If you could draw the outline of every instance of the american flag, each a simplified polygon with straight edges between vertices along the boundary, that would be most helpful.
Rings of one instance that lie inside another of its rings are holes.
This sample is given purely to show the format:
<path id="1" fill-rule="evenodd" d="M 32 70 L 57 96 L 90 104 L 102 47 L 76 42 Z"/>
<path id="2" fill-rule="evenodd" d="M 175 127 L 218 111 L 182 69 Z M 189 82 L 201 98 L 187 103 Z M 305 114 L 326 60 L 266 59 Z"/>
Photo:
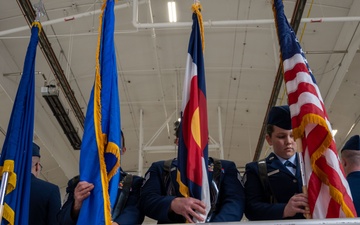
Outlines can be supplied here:
<path id="1" fill-rule="evenodd" d="M 303 151 L 305 183 L 308 188 L 308 199 L 312 218 L 327 218 L 356 217 L 356 212 L 353 204 L 350 190 L 337 154 L 336 145 L 332 134 L 332 130 L 320 92 L 301 47 L 284 13 L 282 0 L 275 0 L 273 8 L 279 41 L 280 45 L 281 57 L 283 64 L 284 76 L 288 97 L 292 120 L 292 125 L 294 137 L 296 139 L 300 138 L 303 146 Z"/>
<path id="2" fill-rule="evenodd" d="M 207 213 L 210 209 L 210 198 L 208 178 L 207 174 L 208 160 L 208 127 L 207 112 L 206 93 L 205 76 L 203 54 L 203 35 L 202 22 L 200 10 L 200 4 L 197 3 L 193 5 L 193 24 L 188 49 L 188 54 L 184 82 L 182 105 L 182 116 L 180 125 L 179 138 L 178 163 L 178 180 L 180 192 L 184 197 L 193 197 L 205 202 L 207 206 Z"/>

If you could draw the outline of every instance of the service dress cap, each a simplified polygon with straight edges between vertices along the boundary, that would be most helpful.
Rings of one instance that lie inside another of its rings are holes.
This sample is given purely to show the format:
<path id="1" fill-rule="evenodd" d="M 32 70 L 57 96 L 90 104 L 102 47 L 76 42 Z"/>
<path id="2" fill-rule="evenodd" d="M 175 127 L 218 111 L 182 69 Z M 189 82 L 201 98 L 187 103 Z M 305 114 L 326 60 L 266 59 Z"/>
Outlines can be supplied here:
<path id="1" fill-rule="evenodd" d="M 351 137 L 345 144 L 341 151 L 341 152 L 345 150 L 360 150 L 360 139 L 359 135 L 355 135 Z"/>
<path id="2" fill-rule="evenodd" d="M 33 142 L 32 152 L 32 156 L 42 157 L 40 155 L 40 148 L 37 144 Z"/>
<path id="3" fill-rule="evenodd" d="M 290 109 L 288 105 L 284 105 L 280 106 L 276 106 L 272 107 L 269 113 L 268 118 L 267 124 L 275 125 L 276 126 L 286 130 L 290 130 L 292 129 L 291 120 Z"/>

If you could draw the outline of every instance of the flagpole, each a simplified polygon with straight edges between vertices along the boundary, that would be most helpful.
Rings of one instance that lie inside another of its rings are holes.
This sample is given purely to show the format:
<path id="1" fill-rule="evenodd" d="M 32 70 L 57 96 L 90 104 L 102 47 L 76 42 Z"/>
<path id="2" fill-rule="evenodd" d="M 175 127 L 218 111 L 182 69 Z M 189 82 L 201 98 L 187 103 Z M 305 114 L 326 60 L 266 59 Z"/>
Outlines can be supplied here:
<path id="1" fill-rule="evenodd" d="M 298 162 L 300 166 L 300 171 L 302 183 L 302 192 L 307 195 L 308 193 L 308 191 L 306 183 L 305 175 L 304 170 L 304 163 L 302 153 L 303 152 L 302 141 L 299 137 L 297 140 L 296 138 Z M 307 213 L 303 216 L 307 219 L 311 219 L 311 214 L 309 213 Z M 309 208 L 309 207 L 305 207 L 305 208 L 308 212 Z"/>
<path id="2" fill-rule="evenodd" d="M 2 179 L 0 189 L 0 217 L 2 221 L 3 211 L 4 205 L 3 207 L 4 202 L 5 194 L 8 181 L 8 177 L 9 173 L 8 171 L 5 171 L 2 176 Z"/>

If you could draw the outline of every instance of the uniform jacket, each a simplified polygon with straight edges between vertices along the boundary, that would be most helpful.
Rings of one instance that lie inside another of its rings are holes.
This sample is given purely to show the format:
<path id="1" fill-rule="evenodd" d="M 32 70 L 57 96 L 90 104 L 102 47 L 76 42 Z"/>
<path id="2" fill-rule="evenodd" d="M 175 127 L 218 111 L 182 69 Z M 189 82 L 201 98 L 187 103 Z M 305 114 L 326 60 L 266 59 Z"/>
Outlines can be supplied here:
<path id="1" fill-rule="evenodd" d="M 143 182 L 143 178 L 138 176 L 133 176 L 133 180 L 130 192 L 124 208 L 118 217 L 114 219 L 114 223 L 115 222 L 122 225 L 128 225 L 141 224 L 144 219 L 144 215 L 140 211 L 138 207 L 138 203 L 140 192 L 140 188 Z M 74 192 L 75 188 L 79 181 L 73 182 L 73 178 L 68 182 L 68 186 L 66 190 L 68 196 L 66 201 L 62 207 L 58 215 L 59 225 L 76 225 L 77 219 L 73 219 L 71 216 L 71 211 L 74 201 Z M 126 173 L 121 170 L 121 177 L 125 176 Z M 119 188 L 118 195 L 119 196 L 122 190 Z"/>
<path id="2" fill-rule="evenodd" d="M 158 221 L 159 224 L 164 223 L 184 223 L 185 219 L 180 215 L 173 213 L 168 213 L 170 210 L 171 201 L 178 196 L 180 197 L 181 195 L 178 190 L 178 185 L 176 181 L 176 172 L 177 160 L 173 160 L 172 164 L 171 181 L 176 193 L 176 196 L 168 196 L 167 192 L 170 182 L 165 183 L 163 180 L 164 165 L 164 161 L 154 162 L 145 175 L 145 181 L 141 190 L 140 207 L 147 216 Z M 210 222 L 240 221 L 243 215 L 245 198 L 242 184 L 240 180 L 240 175 L 234 163 L 230 161 L 222 160 L 221 159 L 222 169 L 220 176 L 220 188 L 218 200 L 214 214 Z M 209 182 L 211 182 L 213 173 L 210 168 L 209 173 Z M 211 158 L 209 160 L 209 166 L 212 162 Z"/>
<path id="3" fill-rule="evenodd" d="M 251 162 L 246 165 L 245 180 L 245 192 L 246 200 L 245 215 L 250 220 L 278 220 L 283 219 L 284 208 L 291 197 L 295 194 L 302 192 L 302 185 L 299 165 L 297 167 L 295 176 L 285 167 L 273 152 L 265 159 L 266 163 L 268 176 L 270 187 L 278 203 L 270 203 L 270 190 L 268 186 L 264 191 L 259 175 L 258 162 Z M 288 218 L 290 219 L 297 219 L 304 218 L 302 214 L 297 214 L 293 217 Z"/>
<path id="4" fill-rule="evenodd" d="M 60 209 L 61 205 L 61 199 L 60 194 L 59 187 L 51 183 L 42 180 L 37 178 L 32 174 L 31 175 L 30 200 L 29 221 L 29 225 L 54 225 L 58 224 L 57 221 L 56 216 Z"/>
<path id="5" fill-rule="evenodd" d="M 347 180 L 349 184 L 353 200 L 354 204 L 357 214 L 358 217 L 360 217 L 360 191 L 359 193 L 360 187 L 360 171 L 356 171 L 348 174 L 347 179 Z"/>

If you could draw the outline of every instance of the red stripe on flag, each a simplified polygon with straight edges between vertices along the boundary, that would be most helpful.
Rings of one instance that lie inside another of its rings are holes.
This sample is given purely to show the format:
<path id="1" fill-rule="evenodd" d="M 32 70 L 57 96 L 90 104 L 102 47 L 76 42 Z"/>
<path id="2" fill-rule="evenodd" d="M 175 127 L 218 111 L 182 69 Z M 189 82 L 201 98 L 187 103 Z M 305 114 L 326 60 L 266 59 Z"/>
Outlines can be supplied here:
<path id="1" fill-rule="evenodd" d="M 311 173 L 310 180 L 309 178 L 308 193 L 308 198 L 310 210 L 310 213 L 313 214 L 314 212 L 314 211 L 316 200 L 320 194 L 321 187 L 322 183 L 318 176 L 317 175 L 308 171 L 309 175 Z"/>
<path id="2" fill-rule="evenodd" d="M 339 218 L 340 209 L 340 205 L 333 199 L 331 199 L 329 203 L 329 206 L 327 211 L 326 218 Z"/>
<path id="3" fill-rule="evenodd" d="M 301 106 L 300 109 L 299 115 L 292 117 L 293 130 L 294 129 L 300 126 L 303 121 L 303 117 L 310 114 L 319 115 L 321 115 L 323 112 L 316 106 L 311 103 L 306 103 Z M 318 139 L 317 141 L 323 141 Z"/>
<path id="4" fill-rule="evenodd" d="M 187 157 L 187 176 L 189 180 L 200 186 L 202 185 L 202 171 L 197 169 L 202 167 L 203 151 L 207 144 L 208 135 L 206 122 L 207 120 L 206 103 L 206 99 L 202 91 L 198 87 L 198 81 L 197 76 L 193 76 L 191 81 L 190 96 L 189 101 L 185 108 L 183 116 L 183 134 L 184 142 L 188 152 Z M 194 113 L 199 109 L 199 121 L 196 122 L 201 126 L 195 129 L 200 129 L 200 147 L 197 142 L 191 126 L 193 121 L 196 117 L 194 118 Z M 185 135 L 185 133 L 191 134 L 193 135 Z"/>
<path id="5" fill-rule="evenodd" d="M 295 103 L 299 102 L 298 101 L 299 96 L 303 93 L 310 93 L 314 95 L 314 97 L 318 97 L 317 94 L 316 88 L 311 84 L 303 82 L 296 85 L 298 85 L 298 86 L 296 91 L 288 94 L 289 103 L 290 102 Z"/>
<path id="6" fill-rule="evenodd" d="M 309 74 L 309 72 L 306 66 L 306 64 L 302 63 L 297 63 L 292 69 L 288 70 L 284 73 L 284 79 L 285 77 L 286 81 L 290 81 L 295 79 L 297 75 L 298 72 L 304 72 L 308 74 Z"/>

